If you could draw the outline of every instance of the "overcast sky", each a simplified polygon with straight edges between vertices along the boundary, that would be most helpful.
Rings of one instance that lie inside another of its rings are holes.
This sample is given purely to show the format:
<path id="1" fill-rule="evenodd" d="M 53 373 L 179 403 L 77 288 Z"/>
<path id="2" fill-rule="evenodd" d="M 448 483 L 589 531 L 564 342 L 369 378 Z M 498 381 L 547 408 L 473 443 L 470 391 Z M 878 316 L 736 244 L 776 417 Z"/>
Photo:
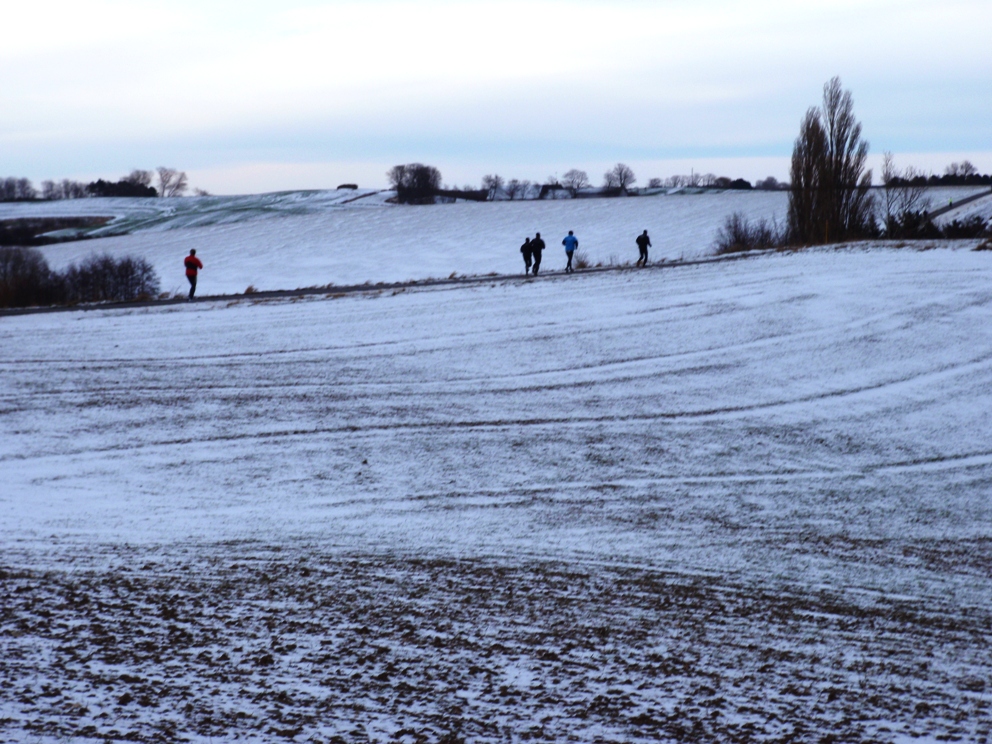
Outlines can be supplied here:
<path id="1" fill-rule="evenodd" d="M 697 170 L 747 178 L 787 177 L 788 159 L 803 111 L 820 101 L 823 83 L 836 74 L 851 91 L 874 157 L 893 150 L 899 163 L 941 171 L 949 161 L 968 157 L 984 172 L 992 171 L 992 6 L 991 0 L 766 0 L 735 2 L 716 0 L 539 0 L 488 2 L 465 0 L 258 1 L 250 0 L 53 0 L 3 4 L 0 51 L 0 174 L 43 178 L 116 178 L 137 167 L 173 166 L 188 171 L 193 184 L 221 194 L 335 186 L 342 181 L 384 187 L 387 167 L 417 160 L 438 166 L 449 185 L 477 184 L 485 173 L 536 180 L 578 166 L 595 181 L 617 160 L 630 163 L 641 181 Z"/>

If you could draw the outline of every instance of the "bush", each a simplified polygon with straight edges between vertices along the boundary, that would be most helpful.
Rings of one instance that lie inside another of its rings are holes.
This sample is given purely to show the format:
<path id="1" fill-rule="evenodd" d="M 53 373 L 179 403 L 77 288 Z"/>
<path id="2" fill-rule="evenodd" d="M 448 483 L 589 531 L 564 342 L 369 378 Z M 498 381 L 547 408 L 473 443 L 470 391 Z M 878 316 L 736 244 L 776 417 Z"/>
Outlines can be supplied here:
<path id="1" fill-rule="evenodd" d="M 583 251 L 576 251 L 574 257 L 573 266 L 577 269 L 585 269 L 590 268 L 591 262 L 587 254 Z"/>
<path id="2" fill-rule="evenodd" d="M 896 216 L 890 216 L 886 223 L 885 237 L 904 240 L 967 239 L 979 238 L 988 234 L 989 222 L 980 216 L 975 215 L 963 221 L 955 220 L 941 227 L 934 224 L 925 212 L 913 211 L 906 211 Z"/>
<path id="3" fill-rule="evenodd" d="M 0 247 L 0 307 L 21 307 L 53 304 L 62 301 L 63 293 L 60 277 L 52 272 L 42 254 L 36 248 Z"/>
<path id="4" fill-rule="evenodd" d="M 388 172 L 387 176 L 393 189 L 397 191 L 397 199 L 398 203 L 415 204 L 434 204 L 440 189 L 442 178 L 439 170 L 435 167 L 416 163 L 404 165 L 397 165 Z"/>
<path id="5" fill-rule="evenodd" d="M 151 297 L 159 294 L 159 281 L 150 263 L 144 259 L 126 256 L 120 259 L 105 254 L 91 256 L 78 265 L 71 265 L 64 274 L 66 302 L 130 301 L 143 297 Z"/>
<path id="6" fill-rule="evenodd" d="M 987 234 L 989 223 L 979 215 L 975 215 L 970 218 L 963 221 L 963 222 L 956 219 L 942 228 L 941 232 L 944 238 L 951 239 L 968 239 L 981 237 Z"/>
<path id="7" fill-rule="evenodd" d="M 83 302 L 116 301 L 130 301 L 157 296 L 159 289 L 159 281 L 151 265 L 145 259 L 126 256 L 118 259 L 108 255 L 93 256 L 61 273 L 52 271 L 41 253 L 36 248 L 0 247 L 0 307 L 22 307 Z"/>
<path id="8" fill-rule="evenodd" d="M 760 249 L 766 249 L 778 247 L 785 243 L 785 236 L 774 221 L 770 223 L 763 218 L 752 224 L 742 212 L 735 212 L 726 218 L 724 224 L 718 231 L 716 241 L 717 255 Z"/>
<path id="9" fill-rule="evenodd" d="M 943 237 L 941 230 L 930 220 L 926 213 L 916 210 L 906 210 L 897 215 L 891 215 L 886 219 L 885 230 L 885 236 L 890 239 L 901 239 L 905 240 L 922 239 L 938 239 Z"/>
<path id="10" fill-rule="evenodd" d="M 94 197 L 154 197 L 158 196 L 157 190 L 149 185 L 134 182 L 123 179 L 115 183 L 110 182 L 100 179 L 85 186 L 87 194 Z"/>

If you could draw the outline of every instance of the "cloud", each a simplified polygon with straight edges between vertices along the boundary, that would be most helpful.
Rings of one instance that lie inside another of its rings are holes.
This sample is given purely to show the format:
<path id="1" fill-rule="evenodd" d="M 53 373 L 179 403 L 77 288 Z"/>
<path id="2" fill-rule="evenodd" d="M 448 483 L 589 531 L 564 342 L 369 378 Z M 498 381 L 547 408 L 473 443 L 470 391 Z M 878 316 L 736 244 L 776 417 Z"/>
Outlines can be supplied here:
<path id="1" fill-rule="evenodd" d="M 879 149 L 984 150 L 992 106 L 987 95 L 992 54 L 984 37 L 992 23 L 992 5 L 976 1 L 813 0 L 809 2 L 702 0 L 545 0 L 497 2 L 462 0 L 366 0 L 362 2 L 130 2 L 58 1 L 13 8 L 4 21 L 9 41 L 0 46 L 0 147 L 16 153 L 7 164 L 46 178 L 71 161 L 87 172 L 114 166 L 116 150 L 128 153 L 130 166 L 166 160 L 182 167 L 216 169 L 261 162 L 360 162 L 484 154 L 494 158 L 493 168 L 548 152 L 570 161 L 613 158 L 764 157 L 787 155 L 804 109 L 818 102 L 822 83 L 837 73 L 852 91 L 869 140 Z"/>

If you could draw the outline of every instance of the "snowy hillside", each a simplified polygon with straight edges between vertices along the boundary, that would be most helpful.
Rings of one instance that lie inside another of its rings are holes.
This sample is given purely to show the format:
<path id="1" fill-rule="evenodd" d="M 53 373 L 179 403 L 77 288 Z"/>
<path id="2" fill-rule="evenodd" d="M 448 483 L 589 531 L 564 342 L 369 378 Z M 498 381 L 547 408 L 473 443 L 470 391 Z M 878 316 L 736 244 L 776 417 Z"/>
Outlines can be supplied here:
<path id="1" fill-rule="evenodd" d="M 992 614 L 992 255 L 981 251 L 821 250 L 717 264 L 403 292 L 13 317 L 0 319 L 0 437 L 2 582 L 7 604 L 0 629 L 0 740 L 105 738 L 276 741 L 766 741 L 987 739 L 990 730 Z M 269 285 L 314 283 L 349 266 L 344 255 L 364 235 L 384 270 L 436 272 L 443 254 L 452 270 L 500 270 L 515 226 L 538 223 L 552 236 L 569 226 L 603 248 L 646 226 L 663 242 L 669 199 L 614 201 L 445 207 L 296 216 L 106 240 L 107 248 L 172 253 L 195 244 L 218 275 L 244 264 L 268 268 Z M 695 196 L 679 208 L 710 224 L 718 207 Z M 776 206 L 746 194 L 735 204 L 756 212 Z"/>
<path id="2" fill-rule="evenodd" d="M 785 198 L 781 193 L 755 193 L 633 198 L 480 203 L 410 207 L 378 204 L 361 200 L 344 207 L 314 209 L 312 203 L 296 212 L 291 209 L 217 211 L 209 214 L 183 213 L 178 230 L 174 221 L 126 236 L 50 246 L 43 250 L 53 266 L 60 267 L 96 251 L 143 256 L 152 262 L 168 290 L 183 288 L 182 257 L 194 247 L 206 266 L 201 278 L 200 294 L 243 292 L 250 284 L 259 289 L 291 289 L 305 286 L 405 280 L 458 274 L 523 273 L 519 245 L 540 230 L 550 246 L 545 259 L 546 268 L 559 268 L 565 263 L 560 241 L 570 228 L 580 237 L 580 248 L 596 262 L 636 260 L 635 238 L 644 228 L 651 230 L 655 258 L 699 255 L 709 252 L 717 228 L 727 214 L 740 209 L 753 216 L 784 216 Z M 209 218 L 213 223 L 202 227 L 199 220 Z"/>
<path id="3" fill-rule="evenodd" d="M 559 269 L 565 264 L 560 240 L 571 229 L 580 238 L 580 248 L 594 263 L 629 262 L 638 257 L 634 239 L 645 228 L 652 235 L 652 259 L 694 258 L 711 252 L 716 232 L 729 214 L 739 211 L 754 219 L 784 220 L 788 196 L 782 192 L 735 192 L 646 196 L 633 198 L 469 203 L 416 207 L 385 204 L 390 192 L 344 190 L 176 199 L 90 199 L 28 204 L 0 204 L 0 219 L 33 216 L 114 216 L 115 220 L 92 234 L 129 232 L 125 235 L 50 246 L 43 249 L 53 267 L 59 268 L 97 252 L 143 256 L 155 266 L 165 291 L 186 291 L 181 258 L 195 247 L 206 266 L 200 280 L 199 294 L 241 293 L 250 285 L 258 289 L 294 289 L 299 287 L 387 282 L 459 275 L 523 272 L 518 247 L 539 230 L 548 244 L 544 268 Z M 932 189 L 931 196 L 934 205 L 975 193 L 975 189 Z M 966 207 L 970 214 L 984 209 L 992 218 L 992 203 L 985 200 Z M 943 219 L 958 217 L 957 209 Z"/>

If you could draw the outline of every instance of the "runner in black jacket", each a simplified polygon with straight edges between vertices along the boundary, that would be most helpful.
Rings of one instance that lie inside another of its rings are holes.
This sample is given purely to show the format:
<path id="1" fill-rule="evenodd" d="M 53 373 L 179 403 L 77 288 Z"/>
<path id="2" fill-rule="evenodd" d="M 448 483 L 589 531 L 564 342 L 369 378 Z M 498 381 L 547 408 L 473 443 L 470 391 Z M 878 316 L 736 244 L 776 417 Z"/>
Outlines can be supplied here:
<path id="1" fill-rule="evenodd" d="M 529 274 L 532 263 L 532 245 L 531 240 L 528 236 L 520 249 L 525 265 L 525 274 Z"/>
<path id="2" fill-rule="evenodd" d="M 530 244 L 533 257 L 533 262 L 532 275 L 536 276 L 538 273 L 542 256 L 542 252 L 545 247 L 545 243 L 538 232 Z"/>
<path id="3" fill-rule="evenodd" d="M 635 265 L 642 267 L 646 267 L 648 260 L 648 247 L 652 245 L 646 228 L 641 235 L 636 238 L 636 243 L 638 247 L 640 256 Z"/>

